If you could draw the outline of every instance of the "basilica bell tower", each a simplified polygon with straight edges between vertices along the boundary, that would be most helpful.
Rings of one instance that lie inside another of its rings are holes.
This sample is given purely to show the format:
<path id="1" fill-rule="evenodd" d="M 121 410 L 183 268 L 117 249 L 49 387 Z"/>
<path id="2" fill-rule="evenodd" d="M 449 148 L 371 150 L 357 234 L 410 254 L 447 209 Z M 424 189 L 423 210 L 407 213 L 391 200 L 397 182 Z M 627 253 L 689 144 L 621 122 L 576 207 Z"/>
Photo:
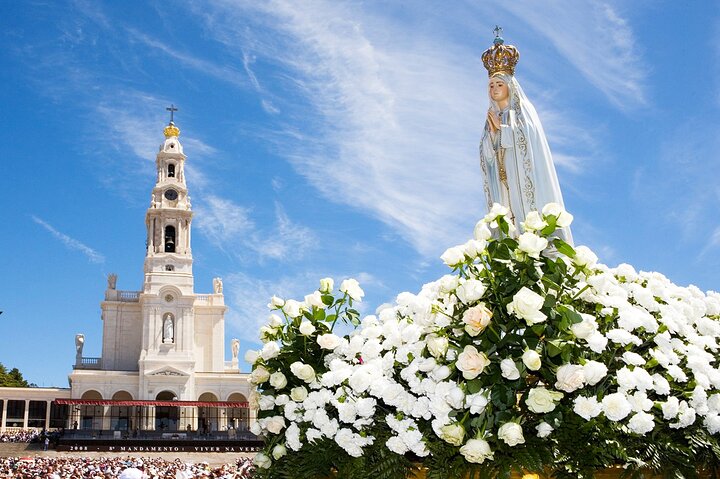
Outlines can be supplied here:
<path id="1" fill-rule="evenodd" d="M 191 249 L 191 232 L 192 210 L 184 173 L 185 156 L 179 138 L 179 130 L 172 120 L 164 130 L 165 139 L 156 158 L 157 180 L 152 192 L 151 203 L 146 214 L 147 242 L 147 252 L 144 265 L 145 279 L 144 293 L 156 292 L 157 288 L 170 282 L 179 288 L 185 294 L 193 294 L 192 254 Z"/>
<path id="2" fill-rule="evenodd" d="M 185 156 L 179 139 L 180 131 L 171 117 L 171 121 L 164 129 L 165 138 L 156 157 L 157 178 L 151 194 L 151 201 L 146 214 L 147 246 L 144 264 L 144 285 L 140 298 L 143 320 L 142 343 L 139 365 L 141 385 L 146 397 L 153 398 L 164 386 L 180 398 L 194 395 L 194 374 L 197 364 L 196 321 L 194 282 L 192 267 L 191 234 L 192 210 L 185 178 Z"/>

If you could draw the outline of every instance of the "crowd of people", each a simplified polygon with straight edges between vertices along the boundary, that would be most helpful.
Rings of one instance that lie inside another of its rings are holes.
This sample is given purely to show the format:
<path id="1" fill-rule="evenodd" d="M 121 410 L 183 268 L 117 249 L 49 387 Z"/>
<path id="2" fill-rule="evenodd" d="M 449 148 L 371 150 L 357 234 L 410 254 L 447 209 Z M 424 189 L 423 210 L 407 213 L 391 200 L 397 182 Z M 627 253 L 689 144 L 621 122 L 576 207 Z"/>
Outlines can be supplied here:
<path id="1" fill-rule="evenodd" d="M 41 433 L 36 430 L 15 430 L 17 431 L 0 433 L 0 442 L 4 443 L 11 442 L 19 443 L 23 442 L 28 443 L 40 438 Z"/>
<path id="2" fill-rule="evenodd" d="M 40 456 L 24 458 L 0 458 L 0 479 L 14 478 L 31 479 L 172 479 L 208 478 L 225 479 L 242 479 L 251 477 L 253 467 L 251 458 L 238 459 L 235 463 L 214 467 L 205 462 L 196 464 L 186 463 L 178 459 L 171 461 L 160 458 L 91 458 L 69 457 L 45 457 Z"/>

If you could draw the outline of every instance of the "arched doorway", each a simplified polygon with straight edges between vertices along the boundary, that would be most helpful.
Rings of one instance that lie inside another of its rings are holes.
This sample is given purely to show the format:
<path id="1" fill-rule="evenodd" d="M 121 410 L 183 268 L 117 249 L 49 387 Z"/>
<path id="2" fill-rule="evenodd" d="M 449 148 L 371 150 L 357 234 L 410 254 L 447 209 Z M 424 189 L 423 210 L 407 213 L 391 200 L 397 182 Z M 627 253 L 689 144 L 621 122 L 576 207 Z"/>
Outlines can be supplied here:
<path id="1" fill-rule="evenodd" d="M 133 428 L 131 424 L 133 415 L 133 407 L 129 406 L 111 406 L 110 411 L 110 429 L 113 430 L 127 431 Z M 129 401 L 133 399 L 131 394 L 126 391 L 121 390 L 114 393 L 111 400 L 118 401 Z"/>
<path id="2" fill-rule="evenodd" d="M 78 411 L 77 406 L 75 411 L 79 417 L 79 421 L 77 418 L 72 425 L 73 429 L 96 430 L 101 430 L 102 428 L 104 415 L 104 406 L 86 405 L 80 405 Z M 80 398 L 84 400 L 103 400 L 101 393 L 95 390 L 88 390 Z"/>
<path id="3" fill-rule="evenodd" d="M 155 406 L 155 430 L 163 432 L 168 431 L 178 431 L 179 413 L 179 408 L 175 406 Z M 171 401 L 178 400 L 174 392 L 165 390 L 161 392 L 156 396 L 156 400 L 161 401 Z"/>
<path id="4" fill-rule="evenodd" d="M 232 428 L 239 432 L 249 431 L 249 410 L 246 406 L 241 408 L 226 408 L 226 414 L 228 425 L 228 429 Z M 247 402 L 246 397 L 240 393 L 232 393 L 227 400 L 229 402 Z"/>
<path id="5" fill-rule="evenodd" d="M 198 428 L 201 433 L 206 434 L 220 430 L 221 423 L 220 412 L 220 408 L 214 407 L 199 407 L 199 421 Z M 217 402 L 218 400 L 217 396 L 209 391 L 199 396 L 198 401 L 207 402 Z"/>

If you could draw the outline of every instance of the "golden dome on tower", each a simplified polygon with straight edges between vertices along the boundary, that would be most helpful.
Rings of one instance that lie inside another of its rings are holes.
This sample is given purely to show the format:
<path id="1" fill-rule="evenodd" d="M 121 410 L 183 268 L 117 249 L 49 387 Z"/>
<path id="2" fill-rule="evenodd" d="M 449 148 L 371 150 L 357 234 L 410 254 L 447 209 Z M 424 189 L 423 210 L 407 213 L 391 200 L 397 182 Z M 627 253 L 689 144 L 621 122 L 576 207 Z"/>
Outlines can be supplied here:
<path id="1" fill-rule="evenodd" d="M 179 127 L 178 129 L 172 120 L 164 129 L 164 134 L 166 138 L 173 137 L 178 137 L 180 133 Z"/>

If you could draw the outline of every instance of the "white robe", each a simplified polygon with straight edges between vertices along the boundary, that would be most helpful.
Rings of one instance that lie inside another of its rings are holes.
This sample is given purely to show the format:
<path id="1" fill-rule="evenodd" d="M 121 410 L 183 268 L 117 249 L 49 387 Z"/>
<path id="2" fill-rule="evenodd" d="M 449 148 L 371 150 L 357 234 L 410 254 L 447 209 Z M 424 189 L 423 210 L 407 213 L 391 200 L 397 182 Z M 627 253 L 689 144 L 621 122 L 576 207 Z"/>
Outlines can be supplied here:
<path id="1" fill-rule="evenodd" d="M 534 108 L 524 94 L 518 82 L 511 75 L 499 75 L 506 82 L 510 95 L 508 108 L 500 112 L 496 103 L 491 99 L 491 110 L 501 113 L 501 130 L 493 135 L 487 120 L 480 146 L 480 157 L 484 180 L 484 189 L 489 210 L 493 203 L 499 203 L 509 208 L 514 218 L 514 226 L 521 232 L 521 225 L 529 211 L 541 211 L 544 205 L 553 202 L 564 206 L 564 204 L 550 150 L 541 124 Z M 507 187 L 501 183 L 497 152 L 501 148 L 504 152 L 504 161 L 507 179 Z M 554 234 L 572 245 L 572 236 L 569 228 L 564 228 Z"/>

